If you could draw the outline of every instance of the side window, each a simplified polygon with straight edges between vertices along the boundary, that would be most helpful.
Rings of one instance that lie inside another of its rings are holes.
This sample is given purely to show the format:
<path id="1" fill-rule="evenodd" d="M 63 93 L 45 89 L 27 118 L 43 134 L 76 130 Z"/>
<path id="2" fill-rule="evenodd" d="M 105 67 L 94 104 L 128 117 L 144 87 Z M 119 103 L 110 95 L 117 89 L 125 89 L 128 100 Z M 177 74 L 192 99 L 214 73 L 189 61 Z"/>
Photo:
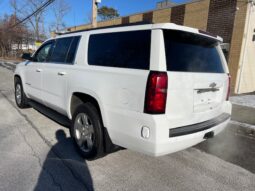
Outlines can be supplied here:
<path id="1" fill-rule="evenodd" d="M 150 29 L 145 31 L 136 31 L 124 32 L 108 33 L 91 35 L 90 37 L 88 51 L 88 64 L 92 65 L 114 67 L 126 68 L 139 69 L 144 69 L 149 70 L 150 56 L 151 33 Z"/>
<path id="2" fill-rule="evenodd" d="M 56 42 L 50 58 L 49 61 L 49 62 L 60 63 L 65 63 L 68 52 L 73 39 L 73 37 L 67 37 L 69 38 L 64 38 L 56 39 Z"/>
<path id="3" fill-rule="evenodd" d="M 54 45 L 53 41 L 51 42 L 49 42 L 43 45 L 36 53 L 34 57 L 34 60 L 37 62 L 46 62 L 49 56 L 52 49 L 53 43 Z"/>
<path id="4" fill-rule="evenodd" d="M 71 45 L 69 49 L 69 51 L 66 59 L 66 63 L 73 63 L 74 59 L 75 59 L 76 53 L 80 40 L 80 36 L 77 36 L 73 38 Z"/>

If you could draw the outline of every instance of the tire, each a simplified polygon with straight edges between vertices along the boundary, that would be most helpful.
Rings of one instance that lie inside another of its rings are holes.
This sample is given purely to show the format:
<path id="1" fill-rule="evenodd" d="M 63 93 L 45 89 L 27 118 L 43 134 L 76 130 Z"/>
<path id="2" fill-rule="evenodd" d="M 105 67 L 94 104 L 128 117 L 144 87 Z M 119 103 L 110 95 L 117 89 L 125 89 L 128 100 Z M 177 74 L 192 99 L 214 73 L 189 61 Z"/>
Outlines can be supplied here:
<path id="1" fill-rule="evenodd" d="M 22 108 L 27 108 L 29 107 L 28 103 L 28 99 L 25 94 L 23 90 L 23 88 L 22 84 L 21 79 L 16 77 L 15 80 L 15 98 L 16 104 L 19 108 L 24 109 Z"/>
<path id="2" fill-rule="evenodd" d="M 103 126 L 98 112 L 96 108 L 92 103 L 88 102 L 78 106 L 73 115 L 72 120 L 70 131 L 71 136 L 81 156 L 87 159 L 94 159 L 102 157 L 104 155 L 103 138 Z"/>

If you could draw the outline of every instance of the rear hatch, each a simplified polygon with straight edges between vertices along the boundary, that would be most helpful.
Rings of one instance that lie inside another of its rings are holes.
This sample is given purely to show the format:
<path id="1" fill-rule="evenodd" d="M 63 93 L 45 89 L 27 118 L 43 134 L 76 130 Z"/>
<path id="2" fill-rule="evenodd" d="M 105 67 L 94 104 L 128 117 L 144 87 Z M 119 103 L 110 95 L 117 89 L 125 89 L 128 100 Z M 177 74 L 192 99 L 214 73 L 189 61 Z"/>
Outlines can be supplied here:
<path id="1" fill-rule="evenodd" d="M 223 113 L 223 104 L 226 99 L 228 88 L 229 78 L 228 76 L 224 58 L 220 51 L 219 42 L 217 39 L 198 34 L 181 31 L 171 30 L 163 30 L 164 36 L 167 68 L 168 80 L 168 86 L 166 110 L 166 115 L 173 125 L 173 127 L 183 126 L 202 122 L 218 116 Z"/>

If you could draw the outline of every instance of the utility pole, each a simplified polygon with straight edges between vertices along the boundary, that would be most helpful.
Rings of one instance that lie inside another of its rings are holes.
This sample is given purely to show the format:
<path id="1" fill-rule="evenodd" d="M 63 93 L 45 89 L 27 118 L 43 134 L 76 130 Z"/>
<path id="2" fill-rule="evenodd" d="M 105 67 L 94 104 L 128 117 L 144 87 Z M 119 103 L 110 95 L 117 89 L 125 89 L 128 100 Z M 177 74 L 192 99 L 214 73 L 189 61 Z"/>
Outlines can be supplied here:
<path id="1" fill-rule="evenodd" d="M 97 16 L 98 8 L 98 4 L 101 3 L 101 0 L 92 0 L 92 28 L 96 28 L 97 26 Z"/>

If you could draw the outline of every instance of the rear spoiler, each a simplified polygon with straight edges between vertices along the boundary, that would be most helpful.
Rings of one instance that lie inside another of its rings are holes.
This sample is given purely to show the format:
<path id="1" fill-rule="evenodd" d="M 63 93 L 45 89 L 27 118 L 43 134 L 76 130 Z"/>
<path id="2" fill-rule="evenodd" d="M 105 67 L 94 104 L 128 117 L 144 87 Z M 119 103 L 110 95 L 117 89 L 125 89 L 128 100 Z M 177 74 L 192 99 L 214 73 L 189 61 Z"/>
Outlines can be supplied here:
<path id="1" fill-rule="evenodd" d="M 152 29 L 162 29 L 173 30 L 177 30 L 191 33 L 200 34 L 207 37 L 212 38 L 220 42 L 223 42 L 223 38 L 222 38 L 219 36 L 209 33 L 209 32 L 194 28 L 186 26 L 179 25 L 172 23 L 159 23 L 157 24 L 153 24 Z"/>
<path id="2" fill-rule="evenodd" d="M 200 30 L 197 31 L 202 34 L 207 36 L 212 37 L 220 41 L 221 42 L 223 42 L 223 38 L 219 36 L 213 34 L 206 31 Z"/>

